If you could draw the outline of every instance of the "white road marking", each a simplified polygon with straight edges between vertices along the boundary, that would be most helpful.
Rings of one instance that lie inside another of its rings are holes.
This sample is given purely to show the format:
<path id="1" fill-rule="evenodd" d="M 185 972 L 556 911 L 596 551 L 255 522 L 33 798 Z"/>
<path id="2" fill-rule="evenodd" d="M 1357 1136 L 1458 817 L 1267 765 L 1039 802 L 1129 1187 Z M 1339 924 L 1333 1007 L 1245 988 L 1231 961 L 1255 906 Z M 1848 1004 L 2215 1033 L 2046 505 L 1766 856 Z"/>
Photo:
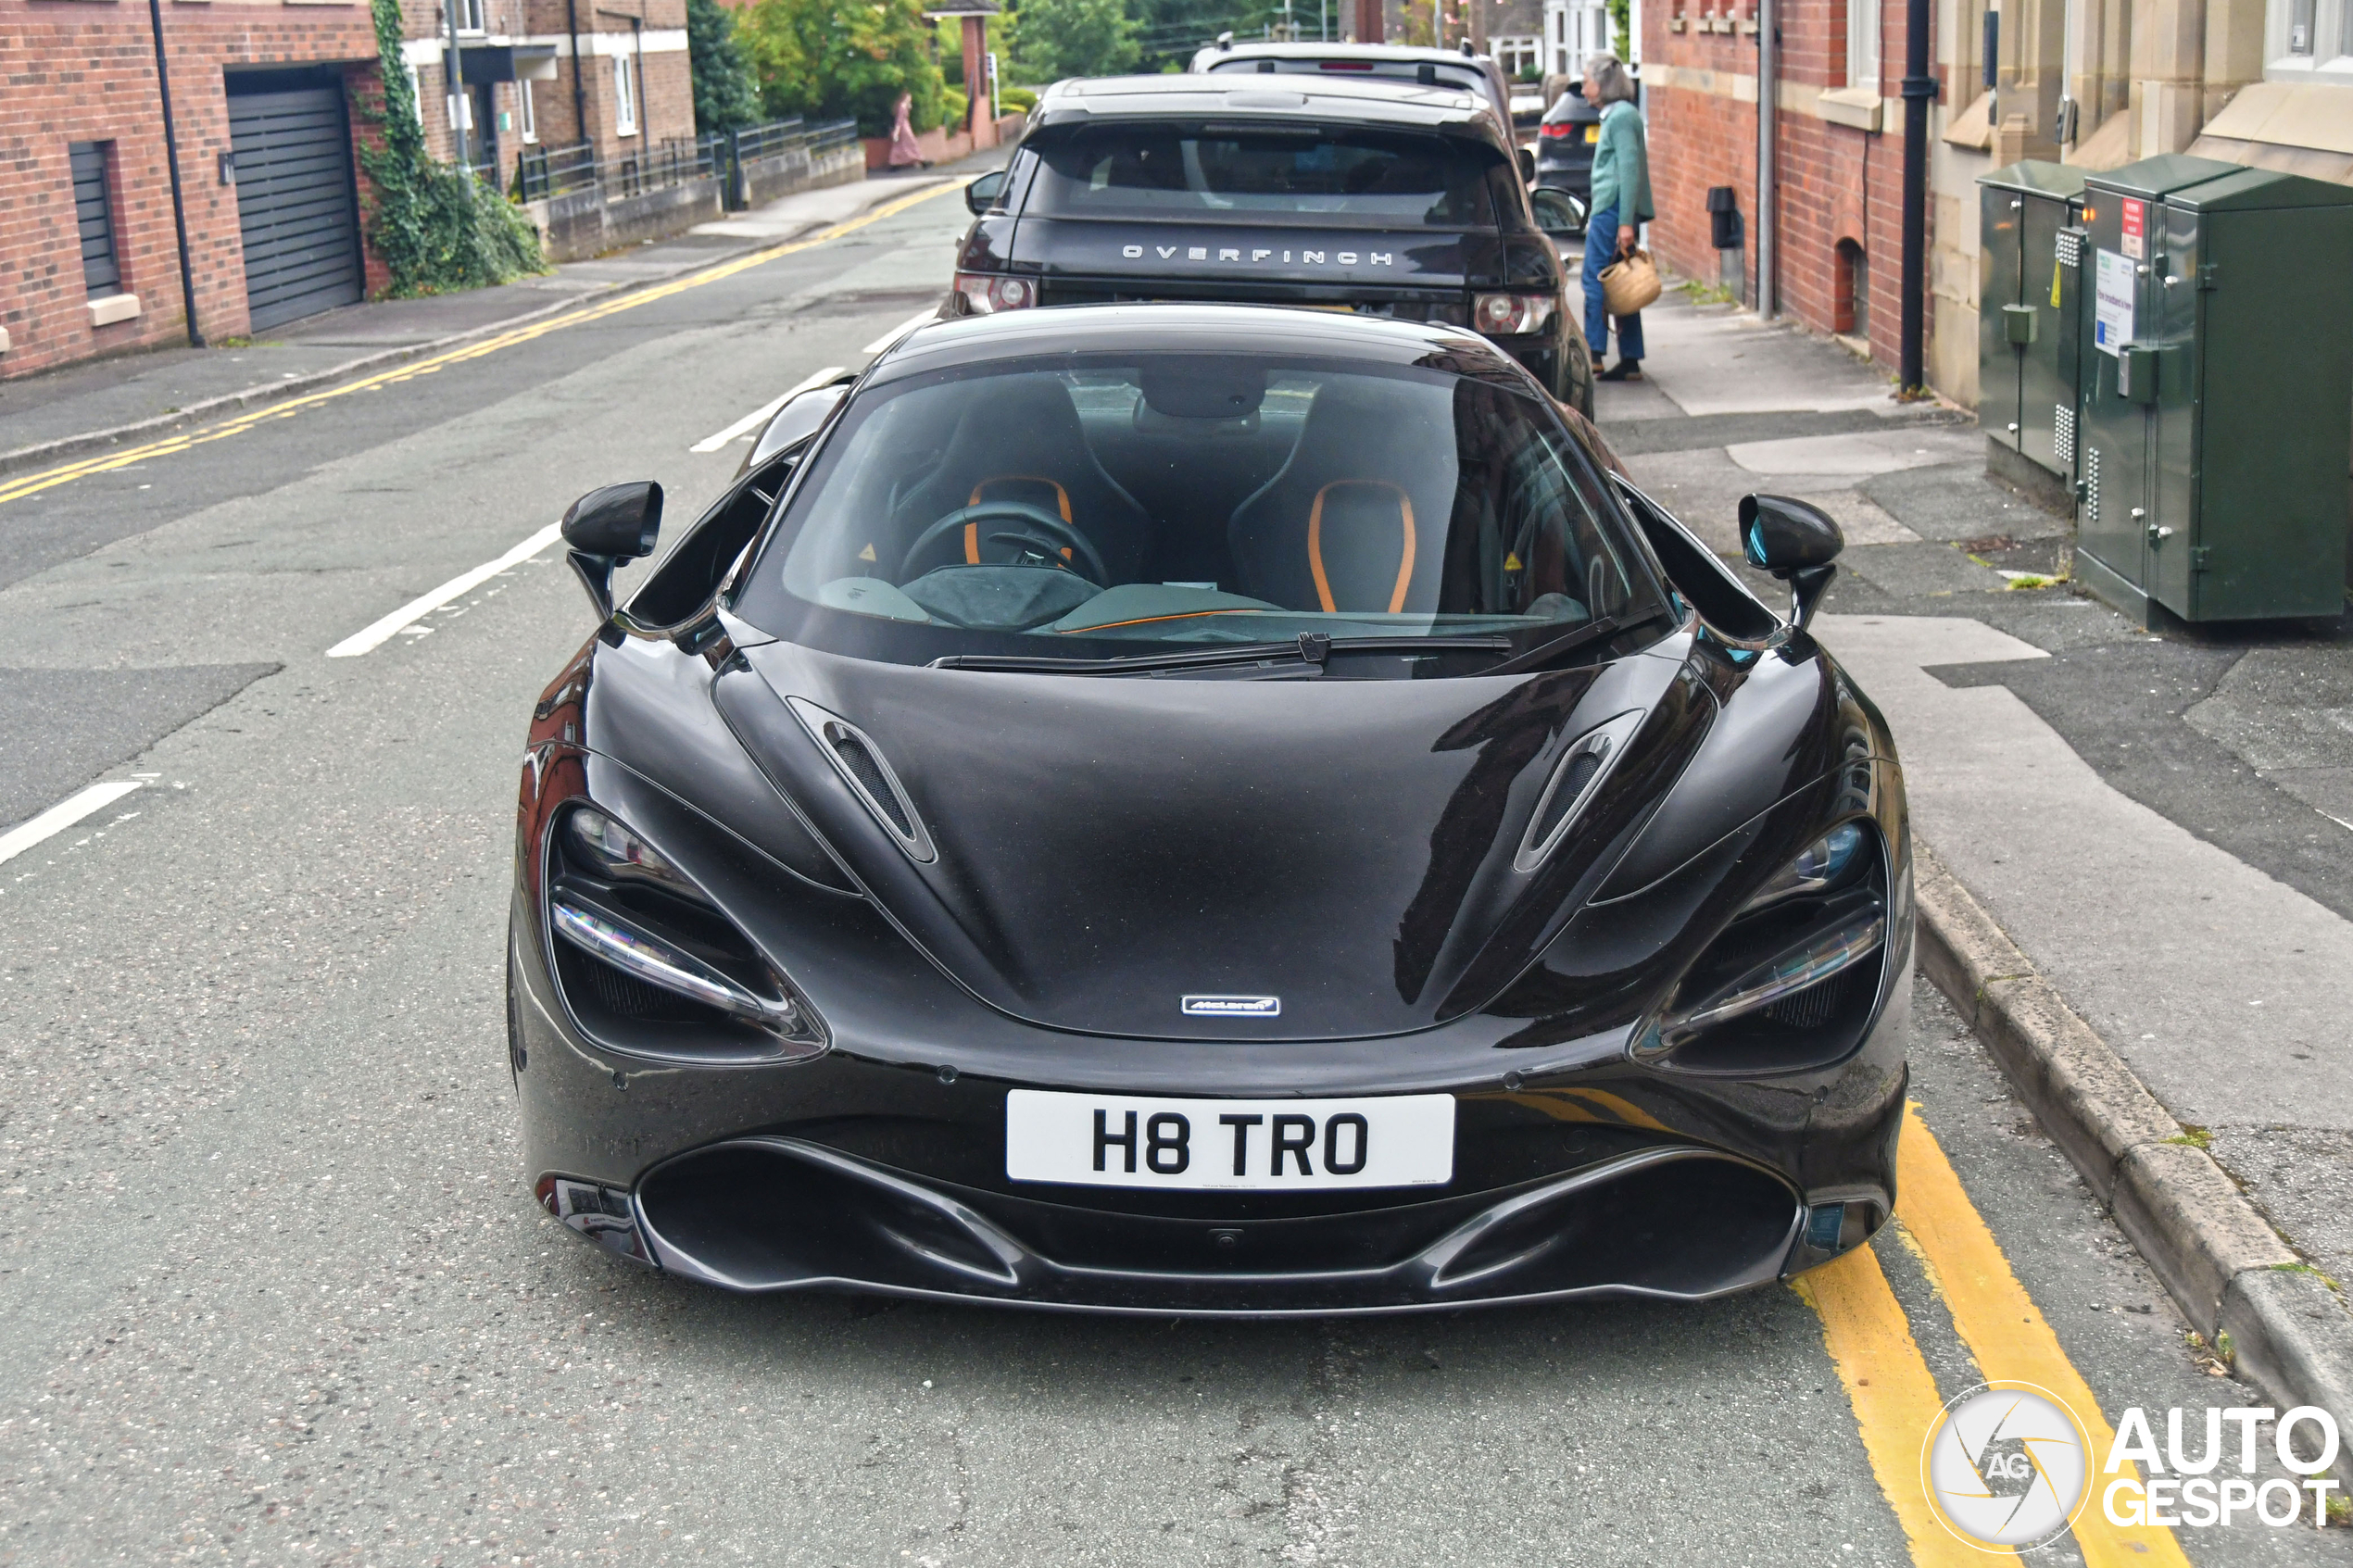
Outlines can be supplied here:
<path id="1" fill-rule="evenodd" d="M 844 367 L 836 366 L 822 369 L 789 389 L 779 396 L 722 430 L 690 446 L 690 452 L 700 454 L 718 451 L 731 442 L 752 432 L 769 420 L 786 403 L 802 393 L 826 383 L 843 372 Z"/>
<path id="2" fill-rule="evenodd" d="M 864 346 L 860 352 L 871 357 L 878 355 L 916 328 L 937 319 L 937 307 L 927 307 Z"/>
<path id="3" fill-rule="evenodd" d="M 497 558 L 472 569 L 405 605 L 327 650 L 329 659 L 363 656 L 426 615 L 467 593 L 487 580 L 535 556 L 560 538 L 560 523 L 544 527 Z"/>
<path id="4" fill-rule="evenodd" d="M 138 781 L 109 781 L 87 787 L 13 830 L 0 835 L 0 862 L 7 861 L 143 786 Z"/>

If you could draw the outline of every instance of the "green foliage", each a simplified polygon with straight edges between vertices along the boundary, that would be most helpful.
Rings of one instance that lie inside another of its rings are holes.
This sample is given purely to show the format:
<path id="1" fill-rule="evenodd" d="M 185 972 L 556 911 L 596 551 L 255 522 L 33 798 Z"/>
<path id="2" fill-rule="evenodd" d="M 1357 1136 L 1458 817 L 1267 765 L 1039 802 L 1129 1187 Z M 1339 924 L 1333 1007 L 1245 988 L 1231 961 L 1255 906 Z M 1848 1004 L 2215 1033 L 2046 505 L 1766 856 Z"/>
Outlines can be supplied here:
<path id="1" fill-rule="evenodd" d="M 962 128 L 967 125 L 971 103 L 965 94 L 958 89 L 950 87 L 942 90 L 942 123 L 952 128 Z"/>
<path id="2" fill-rule="evenodd" d="M 716 0 L 688 0 L 686 17 L 695 119 L 698 132 L 706 134 L 753 125 L 761 119 L 760 87 L 735 33 L 735 15 Z"/>
<path id="3" fill-rule="evenodd" d="M 547 270 L 535 229 L 521 210 L 468 171 L 434 162 L 427 153 L 416 99 L 401 61 L 402 24 L 398 0 L 371 0 L 384 87 L 384 109 L 363 112 L 363 119 L 381 128 L 384 145 L 361 147 L 360 161 L 375 196 L 368 228 L 371 244 L 392 273 L 391 295 L 415 295 L 481 287 Z"/>
<path id="4" fill-rule="evenodd" d="M 1631 41 L 1631 0 L 1606 0 L 1606 11 L 1610 20 L 1612 51 L 1623 62 L 1631 61 L 1633 55 Z"/>
<path id="5" fill-rule="evenodd" d="M 1037 104 L 1038 93 L 1028 88 L 1004 85 L 1000 84 L 997 94 L 1000 111 L 1007 114 L 1017 113 L 1026 114 Z"/>
<path id="6" fill-rule="evenodd" d="M 900 93 L 912 95 L 912 126 L 921 132 L 941 124 L 944 82 L 930 50 L 937 30 L 923 17 L 920 0 L 762 0 L 736 17 L 736 31 L 759 82 L 764 112 L 776 119 L 798 114 L 813 119 L 856 118 L 863 135 L 887 135 Z"/>
<path id="7" fill-rule="evenodd" d="M 1438 8 L 1434 0 L 1403 0 L 1402 24 L 1398 36 L 1392 41 L 1398 44 L 1416 46 L 1435 46 L 1439 42 Z"/>
<path id="8" fill-rule="evenodd" d="M 1117 75 L 1134 68 L 1139 59 L 1136 22 L 1128 17 L 1121 0 L 1024 0 L 1013 31 L 1014 54 L 1026 80 L 1048 82 L 1072 77 Z"/>

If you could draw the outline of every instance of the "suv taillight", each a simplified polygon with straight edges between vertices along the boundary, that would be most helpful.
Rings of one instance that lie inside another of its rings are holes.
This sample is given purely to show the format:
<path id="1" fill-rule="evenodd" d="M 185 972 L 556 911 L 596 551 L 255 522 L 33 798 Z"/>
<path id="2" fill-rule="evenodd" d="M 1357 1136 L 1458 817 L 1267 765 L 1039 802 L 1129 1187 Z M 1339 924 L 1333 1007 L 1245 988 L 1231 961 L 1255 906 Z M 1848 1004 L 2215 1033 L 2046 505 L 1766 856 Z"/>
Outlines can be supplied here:
<path id="1" fill-rule="evenodd" d="M 1490 336 L 1523 335 L 1541 331 L 1551 320 L 1555 306 L 1554 297 L 1549 295 L 1493 293 L 1475 296 L 1472 320 L 1478 332 Z"/>
<path id="2" fill-rule="evenodd" d="M 1539 129 L 1540 138 L 1552 139 L 1561 139 L 1572 137 L 1578 129 L 1575 121 L 1560 121 L 1542 123 Z"/>
<path id="3" fill-rule="evenodd" d="M 963 299 L 966 315 L 985 315 L 1033 307 L 1038 301 L 1035 282 L 1028 278 L 992 274 L 957 273 L 954 280 L 955 292 Z"/>

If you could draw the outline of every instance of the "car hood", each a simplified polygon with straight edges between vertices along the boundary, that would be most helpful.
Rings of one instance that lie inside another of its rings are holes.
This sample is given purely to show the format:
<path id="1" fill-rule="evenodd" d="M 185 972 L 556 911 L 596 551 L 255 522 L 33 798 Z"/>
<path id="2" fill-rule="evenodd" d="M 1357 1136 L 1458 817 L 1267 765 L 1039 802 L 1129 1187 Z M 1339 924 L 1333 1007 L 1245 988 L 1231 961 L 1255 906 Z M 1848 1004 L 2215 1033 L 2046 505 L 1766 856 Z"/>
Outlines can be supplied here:
<path id="1" fill-rule="evenodd" d="M 1126 1036 L 1258 1040 L 1372 1036 L 1428 1027 L 1477 1008 L 1526 968 L 1622 851 L 1712 721 L 1714 700 L 1681 663 L 1680 637 L 1655 650 L 1595 667 L 1518 677 L 1409 681 L 1115 679 L 948 671 L 842 658 L 780 642 L 741 650 L 752 672 L 720 681 L 713 695 L 736 738 L 907 938 L 977 997 L 1006 1012 L 1051 1027 Z M 1601 721 L 1637 710 L 1646 715 L 1559 851 L 1532 873 L 1513 862 L 1544 785 L 1568 746 Z M 933 853 L 921 862 L 877 822 L 786 698 L 811 703 L 857 727 L 900 782 Z M 1199 995 L 1280 997 L 1277 1016 L 1189 1017 L 1179 998 Z"/>

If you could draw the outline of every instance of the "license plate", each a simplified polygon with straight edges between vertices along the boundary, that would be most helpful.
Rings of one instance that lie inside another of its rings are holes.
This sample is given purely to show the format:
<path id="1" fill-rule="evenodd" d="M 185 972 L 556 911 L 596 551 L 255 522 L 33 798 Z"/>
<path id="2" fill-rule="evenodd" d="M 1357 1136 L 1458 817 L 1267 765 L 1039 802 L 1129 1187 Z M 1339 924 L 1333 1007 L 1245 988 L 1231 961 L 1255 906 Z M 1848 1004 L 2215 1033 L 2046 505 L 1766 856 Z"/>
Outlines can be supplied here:
<path id="1" fill-rule="evenodd" d="M 1007 1175 L 1016 1181 L 1189 1190 L 1317 1190 L 1440 1185 L 1451 1181 L 1454 1123 L 1453 1097 L 1432 1095 L 1323 1099 L 1179 1099 L 1011 1090 L 1006 1104 Z"/>
<path id="2" fill-rule="evenodd" d="M 1597 144 L 1598 139 L 1599 124 L 1589 124 L 1585 127 L 1583 140 L 1587 144 Z"/>

